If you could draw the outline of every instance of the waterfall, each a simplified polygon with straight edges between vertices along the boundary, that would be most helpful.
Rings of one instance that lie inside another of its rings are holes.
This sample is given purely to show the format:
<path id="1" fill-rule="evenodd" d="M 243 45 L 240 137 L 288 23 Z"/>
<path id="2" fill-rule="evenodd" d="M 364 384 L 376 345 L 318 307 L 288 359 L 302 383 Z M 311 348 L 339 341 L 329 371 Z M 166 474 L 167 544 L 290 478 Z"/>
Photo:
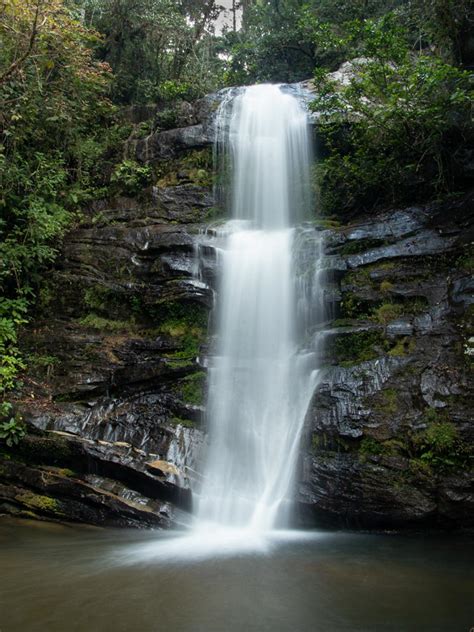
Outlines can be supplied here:
<path id="1" fill-rule="evenodd" d="M 310 169 L 311 147 L 306 113 L 295 96 L 276 85 L 259 85 L 246 88 L 223 101 L 217 114 L 217 148 L 221 158 L 221 178 L 231 175 L 226 197 L 231 207 L 232 219 L 217 231 L 221 271 L 216 310 L 217 344 L 209 360 L 208 424 L 209 444 L 205 459 L 202 488 L 197 493 L 197 529 L 229 528 L 260 533 L 268 531 L 285 520 L 286 502 L 294 474 L 303 422 L 318 377 L 314 367 L 314 354 L 302 351 L 303 322 L 307 316 L 305 283 L 296 274 L 298 227 L 310 211 Z"/>

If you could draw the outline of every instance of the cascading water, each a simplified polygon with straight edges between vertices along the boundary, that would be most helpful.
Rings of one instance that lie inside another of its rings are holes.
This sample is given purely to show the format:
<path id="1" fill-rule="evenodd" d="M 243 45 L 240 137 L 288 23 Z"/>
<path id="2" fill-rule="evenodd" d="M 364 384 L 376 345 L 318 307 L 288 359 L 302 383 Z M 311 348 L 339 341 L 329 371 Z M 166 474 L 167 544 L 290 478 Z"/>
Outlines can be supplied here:
<path id="1" fill-rule="evenodd" d="M 290 488 L 295 471 L 304 418 L 318 379 L 317 361 L 322 334 L 317 331 L 323 320 L 321 284 L 321 238 L 313 226 L 302 223 L 310 209 L 310 180 L 311 146 L 305 110 L 290 89 L 273 85 L 261 85 L 228 92 L 217 111 L 216 149 L 220 158 L 221 176 L 230 174 L 231 185 L 226 190 L 233 217 L 221 227 L 209 229 L 197 249 L 197 275 L 206 277 L 209 251 L 216 252 L 220 276 L 215 314 L 216 344 L 206 360 L 209 370 L 209 386 L 207 408 L 208 447 L 203 456 L 199 484 L 193 491 L 196 506 L 193 527 L 189 535 L 142 547 L 135 554 L 176 559 L 197 559 L 213 555 L 266 549 L 272 539 L 289 538 L 289 532 L 275 529 L 285 525 Z"/>
<path id="2" fill-rule="evenodd" d="M 217 309 L 217 348 L 209 368 L 208 425 L 210 443 L 205 461 L 204 482 L 199 494 L 196 528 L 221 527 L 258 532 L 269 531 L 282 517 L 284 503 L 293 476 L 303 421 L 315 384 L 316 372 L 311 370 L 312 356 L 299 351 L 298 304 L 294 251 L 295 227 L 309 209 L 310 143 L 307 116 L 296 98 L 275 85 L 261 85 L 247 88 L 231 100 L 223 102 L 217 115 L 218 148 L 224 151 L 224 165 L 232 171 L 231 202 L 233 219 L 218 234 L 224 243 L 220 254 L 222 267 Z"/>

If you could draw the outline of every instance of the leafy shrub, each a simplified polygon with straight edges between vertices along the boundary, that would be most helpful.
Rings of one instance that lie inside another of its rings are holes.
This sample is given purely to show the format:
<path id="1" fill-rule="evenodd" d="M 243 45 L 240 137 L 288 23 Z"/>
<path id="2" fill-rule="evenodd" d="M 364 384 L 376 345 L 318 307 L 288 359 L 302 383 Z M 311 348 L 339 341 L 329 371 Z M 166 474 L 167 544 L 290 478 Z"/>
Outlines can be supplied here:
<path id="1" fill-rule="evenodd" d="M 178 119 L 177 112 L 174 108 L 166 108 L 158 112 L 155 120 L 157 129 L 162 131 L 172 129 L 178 126 Z"/>
<path id="2" fill-rule="evenodd" d="M 470 124 L 470 106 L 472 91 L 467 73 L 428 53 L 413 54 L 405 32 L 394 14 L 388 14 L 381 19 L 352 23 L 347 30 L 347 42 L 359 42 L 358 53 L 364 57 L 354 65 L 354 73 L 346 85 L 336 84 L 324 69 L 317 68 L 315 78 L 318 94 L 313 105 L 321 114 L 319 129 L 325 140 L 325 155 L 317 167 L 317 184 L 324 212 L 329 213 L 353 209 L 357 207 L 370 208 L 377 204 L 393 204 L 424 199 L 464 186 L 466 181 L 465 154 L 472 134 Z"/>
<path id="3" fill-rule="evenodd" d="M 5 402 L 0 405 L 0 440 L 4 440 L 6 444 L 10 447 L 19 443 L 26 433 L 25 428 L 20 416 L 12 414 L 12 404 Z"/>
<path id="4" fill-rule="evenodd" d="M 384 450 L 383 445 L 372 437 L 364 437 L 361 442 L 359 448 L 359 453 L 363 459 L 369 456 L 379 455 L 383 454 Z"/>
<path id="5" fill-rule="evenodd" d="M 472 447 L 461 439 L 456 425 L 447 419 L 447 414 L 429 407 L 424 414 L 424 420 L 427 425 L 426 429 L 412 436 L 412 445 L 413 455 L 416 459 L 432 468 L 440 470 L 469 467 L 473 457 Z"/>
<path id="6" fill-rule="evenodd" d="M 159 85 L 159 94 L 161 98 L 165 101 L 172 101 L 180 98 L 184 99 L 192 94 L 192 87 L 189 83 L 180 81 L 172 80 L 166 80 Z"/>
<path id="7" fill-rule="evenodd" d="M 436 422 L 428 427 L 424 434 L 423 441 L 424 445 L 428 446 L 434 453 L 442 454 L 451 450 L 455 444 L 458 438 L 458 432 L 456 427 L 450 422 Z"/>
<path id="8" fill-rule="evenodd" d="M 115 184 L 119 190 L 128 194 L 132 195 L 137 193 L 150 184 L 152 172 L 150 167 L 140 164 L 133 160 L 127 159 L 116 165 L 116 166 L 111 177 L 111 183 Z"/>

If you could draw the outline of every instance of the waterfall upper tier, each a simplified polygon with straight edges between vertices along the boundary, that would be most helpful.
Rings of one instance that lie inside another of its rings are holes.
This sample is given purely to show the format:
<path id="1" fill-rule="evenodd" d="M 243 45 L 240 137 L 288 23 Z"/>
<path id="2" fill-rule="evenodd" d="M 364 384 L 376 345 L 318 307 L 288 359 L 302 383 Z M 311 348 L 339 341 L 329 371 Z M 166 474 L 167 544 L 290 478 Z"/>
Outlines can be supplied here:
<path id="1" fill-rule="evenodd" d="M 310 179 L 311 145 L 306 112 L 294 96 L 281 90 L 278 85 L 264 84 L 250 87 L 234 96 L 230 91 L 222 102 L 217 114 L 216 124 L 217 134 L 217 147 L 228 195 L 224 199 L 230 207 L 233 218 L 250 220 L 256 228 L 275 229 L 288 227 L 305 219 L 309 210 L 311 194 Z M 230 170 L 232 181 L 230 188 L 225 180 Z"/>

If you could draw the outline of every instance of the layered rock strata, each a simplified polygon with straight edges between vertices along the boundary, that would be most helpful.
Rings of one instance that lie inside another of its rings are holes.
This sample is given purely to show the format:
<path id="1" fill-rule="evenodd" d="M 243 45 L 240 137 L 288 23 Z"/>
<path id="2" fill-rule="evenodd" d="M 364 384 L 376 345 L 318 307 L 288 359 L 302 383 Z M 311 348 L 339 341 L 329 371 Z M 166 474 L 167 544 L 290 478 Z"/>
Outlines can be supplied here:
<path id="1" fill-rule="evenodd" d="M 93 203 L 80 225 L 66 237 L 60 259 L 42 287 L 33 324 L 23 334 L 23 348 L 30 367 L 15 403 L 31 430 L 16 448 L 1 447 L 0 455 L 0 511 L 21 516 L 119 526 L 167 527 L 178 524 L 193 505 L 189 486 L 196 475 L 196 459 L 205 437 L 203 422 L 206 376 L 205 359 L 218 260 L 212 247 L 201 247 L 198 265 L 197 245 L 201 231 L 220 216 L 211 192 L 215 177 L 210 146 L 214 135 L 212 114 L 218 101 L 214 97 L 193 105 L 180 106 L 174 130 L 154 129 L 146 138 L 131 140 L 128 152 L 153 167 L 154 185 L 135 197 L 119 197 Z M 449 203 L 373 213 L 370 217 L 356 216 L 349 225 L 320 219 L 304 230 L 324 232 L 326 254 L 323 273 L 328 317 L 321 346 L 321 332 L 309 332 L 324 371 L 306 418 L 295 496 L 299 525 L 363 528 L 473 528 L 472 391 L 472 195 Z"/>

